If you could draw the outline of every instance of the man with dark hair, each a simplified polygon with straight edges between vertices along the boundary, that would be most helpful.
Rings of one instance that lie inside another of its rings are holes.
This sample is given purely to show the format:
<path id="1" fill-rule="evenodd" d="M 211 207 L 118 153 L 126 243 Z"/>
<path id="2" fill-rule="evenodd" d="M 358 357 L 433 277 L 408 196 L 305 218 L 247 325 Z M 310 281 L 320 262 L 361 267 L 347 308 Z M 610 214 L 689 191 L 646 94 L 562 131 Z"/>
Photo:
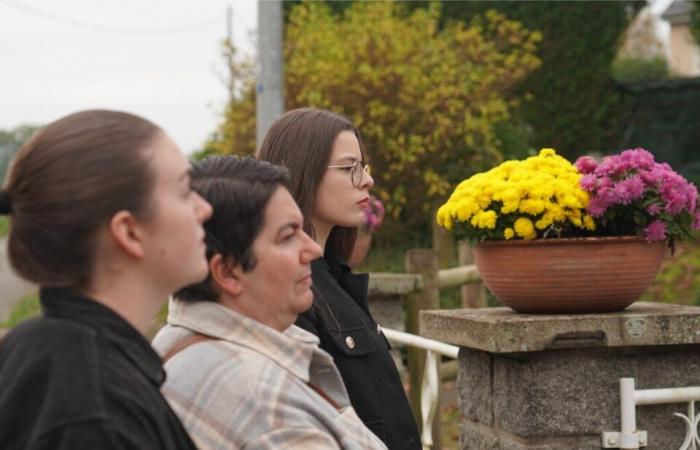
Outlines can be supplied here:
<path id="1" fill-rule="evenodd" d="M 317 337 L 293 325 L 299 314 L 312 306 L 310 262 L 320 256 L 322 250 L 303 230 L 303 217 L 287 188 L 288 176 L 285 169 L 249 158 L 228 157 L 210 158 L 194 164 L 191 176 L 193 189 L 211 203 L 215 212 L 205 225 L 209 274 L 205 281 L 180 290 L 171 301 L 167 324 L 152 343 L 163 357 L 168 375 L 163 392 L 200 449 L 385 449 L 384 445 L 360 420 L 350 405 L 346 390 L 330 355 L 319 348 Z"/>

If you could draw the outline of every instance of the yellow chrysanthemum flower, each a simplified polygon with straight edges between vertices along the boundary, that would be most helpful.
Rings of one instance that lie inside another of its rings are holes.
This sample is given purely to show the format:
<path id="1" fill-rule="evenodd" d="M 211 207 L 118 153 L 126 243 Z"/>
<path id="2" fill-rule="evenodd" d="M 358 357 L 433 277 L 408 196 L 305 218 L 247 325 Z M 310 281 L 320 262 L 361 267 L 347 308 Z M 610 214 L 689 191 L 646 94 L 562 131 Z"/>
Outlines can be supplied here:
<path id="1" fill-rule="evenodd" d="M 503 234 L 505 239 L 508 240 L 513 238 L 515 234 L 514 230 L 511 228 L 509 227 L 505 229 Z"/>
<path id="2" fill-rule="evenodd" d="M 514 229 L 516 234 L 520 237 L 527 240 L 535 238 L 537 234 L 534 226 L 531 220 L 525 217 L 521 217 L 516 219 L 514 223 Z"/>
<path id="3" fill-rule="evenodd" d="M 437 222 L 448 230 L 458 226 L 463 236 L 484 239 L 532 239 L 545 234 L 550 227 L 556 226 L 566 230 L 566 226 L 590 229 L 594 228 L 593 219 L 585 215 L 585 208 L 588 203 L 588 194 L 579 187 L 581 175 L 571 163 L 551 149 L 544 148 L 538 154 L 521 161 L 506 161 L 491 170 L 477 174 L 459 183 L 447 202 L 438 210 Z"/>

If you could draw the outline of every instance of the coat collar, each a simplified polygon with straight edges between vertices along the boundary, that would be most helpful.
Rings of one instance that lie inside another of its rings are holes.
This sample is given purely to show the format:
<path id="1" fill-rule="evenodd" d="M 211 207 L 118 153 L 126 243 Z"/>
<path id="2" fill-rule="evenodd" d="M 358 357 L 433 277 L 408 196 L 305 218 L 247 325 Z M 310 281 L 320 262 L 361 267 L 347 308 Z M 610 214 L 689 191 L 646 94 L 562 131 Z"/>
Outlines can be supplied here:
<path id="1" fill-rule="evenodd" d="M 335 280 L 353 299 L 362 308 L 369 314 L 367 297 L 369 276 L 368 274 L 356 274 L 352 273 L 351 269 L 340 256 L 331 251 L 327 250 L 323 256 L 312 262 L 312 271 L 329 273 Z"/>
<path id="2" fill-rule="evenodd" d="M 159 356 L 144 337 L 123 318 L 106 306 L 92 299 L 65 288 L 45 288 L 40 290 L 40 300 L 45 316 L 77 322 L 94 329 L 102 336 L 115 344 L 122 352 L 126 358 L 156 386 L 160 386 L 165 381 L 165 374 L 162 367 L 162 362 Z"/>
<path id="3" fill-rule="evenodd" d="M 281 332 L 258 322 L 218 303 L 210 301 L 187 302 L 171 298 L 169 305 L 168 324 L 178 326 L 250 349 L 270 359 L 305 382 L 310 380 L 309 369 L 315 353 L 320 352 L 318 347 L 319 341 L 318 337 L 294 325 Z"/>

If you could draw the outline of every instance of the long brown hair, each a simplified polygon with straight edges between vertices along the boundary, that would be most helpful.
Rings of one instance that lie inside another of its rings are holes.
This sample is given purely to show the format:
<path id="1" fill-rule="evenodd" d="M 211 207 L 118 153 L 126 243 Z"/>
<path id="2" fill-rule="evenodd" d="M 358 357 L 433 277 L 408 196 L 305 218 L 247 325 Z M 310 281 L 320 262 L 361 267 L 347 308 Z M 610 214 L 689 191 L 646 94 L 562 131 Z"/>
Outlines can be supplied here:
<path id="1" fill-rule="evenodd" d="M 145 150 L 161 131 L 159 127 L 144 119 L 127 113 L 103 110 L 90 110 L 69 115 L 51 123 L 40 130 L 20 149 L 11 165 L 4 190 L 11 200 L 12 210 L 8 246 L 9 259 L 16 272 L 24 278 L 45 287 L 85 287 L 92 274 L 97 231 L 118 211 L 127 210 L 142 218 L 146 216 L 154 181 L 154 175 Z"/>
<path id="2" fill-rule="evenodd" d="M 302 108 L 288 111 L 273 122 L 256 154 L 258 159 L 287 167 L 291 176 L 290 192 L 296 201 L 305 219 L 305 231 L 314 238 L 316 234 L 310 221 L 318 188 L 329 164 L 333 144 L 338 135 L 343 131 L 352 131 L 359 141 L 363 159 L 365 155 L 358 131 L 349 120 L 342 116 L 326 110 L 311 108 Z M 357 236 L 357 227 L 348 227 L 334 226 L 325 246 L 347 260 L 352 252 Z"/>

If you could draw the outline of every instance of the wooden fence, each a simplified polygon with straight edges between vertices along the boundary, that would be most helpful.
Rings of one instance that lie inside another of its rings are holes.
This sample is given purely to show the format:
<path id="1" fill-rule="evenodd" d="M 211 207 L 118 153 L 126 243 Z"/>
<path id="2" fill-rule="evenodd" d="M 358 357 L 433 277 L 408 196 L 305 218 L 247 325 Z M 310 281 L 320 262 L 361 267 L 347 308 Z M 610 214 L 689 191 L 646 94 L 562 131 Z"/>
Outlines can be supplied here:
<path id="1" fill-rule="evenodd" d="M 388 314 L 384 310 L 380 315 L 388 321 L 389 328 L 397 328 L 397 317 L 402 317 L 404 331 L 421 336 L 419 325 L 419 312 L 423 310 L 440 309 L 440 289 L 461 287 L 462 308 L 485 307 L 485 290 L 478 271 L 474 264 L 469 246 L 462 241 L 459 245 L 458 266 L 450 268 L 439 269 L 438 251 L 427 249 L 408 250 L 405 262 L 406 273 L 370 273 L 369 288 L 370 304 L 374 315 L 378 304 L 393 304 L 394 311 Z M 424 372 L 425 358 L 425 351 L 417 348 L 407 347 L 407 364 L 409 384 L 411 388 L 409 397 L 415 417 L 421 418 L 420 388 Z M 439 449 L 440 426 L 438 413 L 433 424 L 434 448 Z M 456 360 L 444 367 L 452 374 L 456 373 Z"/>

